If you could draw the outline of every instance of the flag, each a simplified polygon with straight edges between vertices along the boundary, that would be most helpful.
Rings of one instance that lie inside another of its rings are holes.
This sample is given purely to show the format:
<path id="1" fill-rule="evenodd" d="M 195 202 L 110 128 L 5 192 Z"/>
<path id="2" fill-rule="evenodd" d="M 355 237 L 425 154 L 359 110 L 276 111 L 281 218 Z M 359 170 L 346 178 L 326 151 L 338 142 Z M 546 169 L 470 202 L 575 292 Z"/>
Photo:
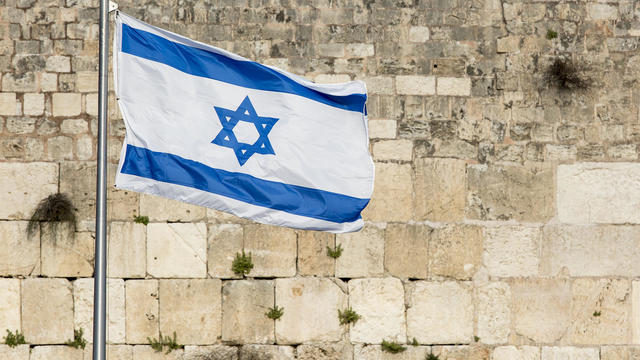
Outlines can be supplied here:
<path id="1" fill-rule="evenodd" d="M 365 104 L 367 96 L 365 84 L 360 81 L 337 84 L 317 84 L 277 68 L 260 64 L 231 53 L 147 24 L 124 14 L 117 13 L 114 43 L 115 88 L 126 131 L 115 184 L 117 188 L 152 194 L 223 211 L 262 223 L 296 228 L 338 232 L 358 231 L 363 225 L 361 212 L 369 202 L 373 190 L 374 168 L 368 148 L 368 134 Z"/>

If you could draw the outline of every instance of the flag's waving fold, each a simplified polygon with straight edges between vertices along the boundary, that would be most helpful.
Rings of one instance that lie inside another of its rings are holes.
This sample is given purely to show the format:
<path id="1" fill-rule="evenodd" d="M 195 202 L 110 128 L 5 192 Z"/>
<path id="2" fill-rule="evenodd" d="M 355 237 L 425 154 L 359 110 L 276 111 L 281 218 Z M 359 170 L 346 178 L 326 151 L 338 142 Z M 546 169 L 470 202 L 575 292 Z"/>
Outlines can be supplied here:
<path id="1" fill-rule="evenodd" d="M 116 179 L 116 187 L 153 194 L 228 212 L 263 223 L 305 229 L 344 232 L 360 230 L 363 223 L 360 214 L 369 201 L 373 188 L 373 163 L 369 154 L 365 111 L 366 91 L 364 83 L 358 81 L 341 84 L 319 85 L 281 70 L 261 64 L 152 26 L 121 13 L 116 18 L 114 57 L 116 92 L 126 127 L 126 135 Z"/>

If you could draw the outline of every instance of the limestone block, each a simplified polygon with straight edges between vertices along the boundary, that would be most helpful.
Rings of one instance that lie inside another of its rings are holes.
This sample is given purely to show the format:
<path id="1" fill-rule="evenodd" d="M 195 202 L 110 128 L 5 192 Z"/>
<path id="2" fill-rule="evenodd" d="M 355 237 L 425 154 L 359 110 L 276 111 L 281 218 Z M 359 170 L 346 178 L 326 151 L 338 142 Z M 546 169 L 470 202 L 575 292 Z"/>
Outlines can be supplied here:
<path id="1" fill-rule="evenodd" d="M 206 250 L 207 252 L 206 227 L 205 223 L 152 223 L 147 226 L 147 273 L 154 277 L 167 278 L 206 278 L 207 270 Z"/>
<path id="2" fill-rule="evenodd" d="M 468 218 L 483 220 L 515 220 L 529 222 L 536 222 L 545 221 L 554 216 L 554 186 L 553 173 L 550 167 L 545 165 L 530 165 L 522 166 L 500 165 L 491 166 L 481 165 L 472 165 L 467 168 L 467 186 L 469 193 L 467 200 L 467 209 L 466 214 Z"/>
<path id="3" fill-rule="evenodd" d="M 269 280 L 241 280 L 226 282 L 222 289 L 222 340 L 234 343 L 263 343 L 267 344 L 275 342 L 274 327 L 274 321 L 266 317 L 265 313 L 274 306 L 274 282 Z"/>
<path id="4" fill-rule="evenodd" d="M 58 83 L 57 79 L 58 77 L 56 73 L 42 73 L 41 76 L 41 90 L 44 92 L 56 92 L 58 89 Z"/>
<path id="5" fill-rule="evenodd" d="M 22 281 L 22 297 L 21 301 L 22 317 L 22 329 L 27 343 L 36 344 L 61 344 L 73 338 L 73 328 L 73 300 L 70 281 L 63 279 L 29 278 Z"/>
<path id="6" fill-rule="evenodd" d="M 472 291 L 468 283 L 446 282 L 433 282 L 420 281 L 410 283 L 407 287 L 407 339 L 416 338 L 419 343 L 428 344 L 468 343 L 472 341 L 473 331 L 473 316 Z"/>
<path id="7" fill-rule="evenodd" d="M 541 360 L 600 360 L 599 352 L 599 348 L 588 348 L 566 347 L 542 347 L 541 356 Z"/>
<path id="8" fill-rule="evenodd" d="M 29 360 L 30 356 L 30 350 L 29 345 L 20 345 L 16 347 L 9 347 L 8 345 L 0 344 L 0 360 Z"/>
<path id="9" fill-rule="evenodd" d="M 194 346 L 186 345 L 184 351 L 184 360 L 204 360 L 208 359 L 217 360 L 238 360 L 239 349 L 235 347 L 231 346 L 218 345 L 206 346 Z"/>
<path id="10" fill-rule="evenodd" d="M 506 53 L 517 52 L 520 47 L 521 38 L 518 36 L 510 36 L 506 37 L 497 39 L 497 53 Z"/>
<path id="11" fill-rule="evenodd" d="M 149 217 L 150 221 L 190 222 L 201 220 L 206 216 L 206 208 L 170 199 L 152 195 L 144 194 L 140 196 L 140 212 L 141 214 Z"/>
<path id="12" fill-rule="evenodd" d="M 423 220 L 453 222 L 463 220 L 466 194 L 465 184 L 466 172 L 466 161 L 454 159 L 422 158 L 415 161 L 415 178 L 416 220 Z"/>
<path id="13" fill-rule="evenodd" d="M 92 276 L 94 269 L 94 254 L 95 238 L 92 233 L 86 232 L 74 232 L 73 227 L 66 223 L 43 223 L 41 226 L 41 271 L 43 275 L 51 277 L 85 277 Z"/>
<path id="14" fill-rule="evenodd" d="M 110 343 L 125 343 L 125 284 L 123 279 L 107 279 L 107 315 L 108 319 L 107 324 L 107 341 Z M 94 280 L 91 278 L 81 278 L 73 282 L 74 304 L 74 328 L 83 330 L 85 339 L 93 339 L 93 320 Z"/>
<path id="15" fill-rule="evenodd" d="M 368 123 L 369 134 L 369 138 L 373 139 L 380 138 L 395 138 L 397 129 L 397 122 L 392 120 L 369 120 Z"/>
<path id="16" fill-rule="evenodd" d="M 424 360 L 430 352 L 430 348 L 425 346 L 407 346 L 405 351 L 395 354 L 383 351 L 379 345 L 366 345 L 358 344 L 354 346 L 354 353 L 353 360 Z"/>
<path id="17" fill-rule="evenodd" d="M 130 344 L 148 344 L 147 337 L 152 338 L 157 338 L 159 334 L 158 317 L 158 280 L 127 280 L 125 285 L 126 289 L 126 342 Z"/>
<path id="18" fill-rule="evenodd" d="M 240 353 L 239 360 L 294 360 L 295 358 L 294 348 L 289 346 L 260 345 L 243 345 L 240 349 Z"/>
<path id="19" fill-rule="evenodd" d="M 44 94 L 38 93 L 28 93 L 23 96 L 24 103 L 23 106 L 23 111 L 24 115 L 31 115 L 35 116 L 42 115 L 44 111 Z"/>
<path id="20" fill-rule="evenodd" d="M 124 278 L 144 278 L 146 274 L 146 228 L 143 224 L 139 224 L 132 222 L 111 222 L 109 225 L 108 248 L 107 252 L 109 265 L 107 270 L 109 277 Z"/>
<path id="21" fill-rule="evenodd" d="M 640 358 L 640 347 L 636 346 L 604 346 L 600 348 L 600 360 L 634 360 Z"/>
<path id="22" fill-rule="evenodd" d="M 393 224 L 387 225 L 384 248 L 384 266 L 386 271 L 393 276 L 405 279 L 409 278 L 414 279 L 425 279 L 427 276 L 428 252 L 428 245 L 431 237 L 432 231 L 430 227 L 423 225 Z"/>
<path id="23" fill-rule="evenodd" d="M 0 281 L 0 334 L 5 335 L 7 330 L 14 332 L 21 329 L 20 289 L 20 279 L 1 278 Z M 2 347 L 0 347 L 0 359 L 3 359 L 2 351 Z"/>
<path id="24" fill-rule="evenodd" d="M 133 346 L 129 345 L 112 345 L 110 344 L 106 346 L 106 353 L 107 359 L 112 360 L 133 360 Z M 93 360 L 92 348 L 91 344 L 87 344 L 84 350 L 84 360 Z"/>
<path id="25" fill-rule="evenodd" d="M 563 225 L 546 225 L 543 230 L 541 257 L 541 275 L 547 275 L 554 276 L 562 272 L 567 272 L 572 276 L 640 276 L 640 264 L 637 260 L 640 255 L 640 228 L 633 226 L 617 226 L 597 225 L 583 226 Z"/>
<path id="26" fill-rule="evenodd" d="M 424 26 L 412 26 L 409 30 L 409 41 L 411 42 L 422 43 L 427 41 L 430 37 L 430 32 L 428 27 Z"/>
<path id="27" fill-rule="evenodd" d="M 294 276 L 296 272 L 296 234 L 294 230 L 282 227 L 254 224 L 249 224 L 244 226 L 244 246 L 245 252 L 252 254 L 252 259 L 254 266 L 250 273 L 250 276 L 257 277 L 281 277 Z"/>
<path id="28" fill-rule="evenodd" d="M 356 323 L 351 325 L 350 334 L 351 342 L 362 343 L 379 344 L 384 340 L 392 340 L 405 344 L 407 336 L 405 316 L 404 291 L 402 283 L 399 279 L 386 277 L 377 279 L 357 279 L 349 281 L 349 305 L 356 313 L 362 316 Z"/>
<path id="29" fill-rule="evenodd" d="M 436 91 L 436 80 L 434 76 L 424 76 L 404 75 L 396 76 L 396 89 L 398 94 L 403 95 L 435 95 Z"/>
<path id="30" fill-rule="evenodd" d="M 373 44 L 357 43 L 350 43 L 352 44 L 347 44 L 345 49 L 346 51 L 346 56 L 354 58 L 363 57 L 370 57 L 375 55 L 375 48 Z"/>
<path id="31" fill-rule="evenodd" d="M 93 140 L 91 136 L 87 135 L 83 135 L 77 139 L 76 144 L 76 154 L 78 159 L 83 160 L 87 160 L 91 158 L 93 154 L 94 145 L 93 144 Z"/>
<path id="32" fill-rule="evenodd" d="M 471 78 L 440 77 L 437 80 L 437 94 L 441 96 L 471 96 Z"/>
<path id="33" fill-rule="evenodd" d="M 461 225 L 455 224 L 441 228 L 435 229 L 429 243 L 429 257 L 428 272 L 430 277 L 449 277 L 463 280 L 470 279 L 482 263 L 482 231 L 480 227 L 473 225 Z"/>
<path id="34" fill-rule="evenodd" d="M 299 345 L 296 349 L 297 355 L 297 360 L 353 360 L 353 346 L 348 342 L 340 342 L 336 343 L 330 343 L 308 344 Z"/>
<path id="35" fill-rule="evenodd" d="M 5 73 L 2 79 L 2 90 L 9 92 L 34 92 L 38 91 L 38 83 L 36 78 L 33 72 L 28 72 L 23 74 Z"/>
<path id="36" fill-rule="evenodd" d="M 137 345 L 133 347 L 133 359 L 138 360 L 183 360 L 184 354 L 184 350 L 180 349 L 174 350 L 167 354 L 166 355 L 166 351 L 157 352 L 148 345 Z"/>
<path id="37" fill-rule="evenodd" d="M 76 90 L 83 93 L 90 92 L 94 92 L 98 91 L 98 73 L 89 71 L 81 71 L 76 73 L 77 78 L 76 81 Z"/>
<path id="38" fill-rule="evenodd" d="M 0 221 L 0 276 L 17 275 L 40 275 L 40 252 L 39 227 L 36 227 L 35 233 L 28 235 L 28 222 L 22 221 Z"/>
<path id="39" fill-rule="evenodd" d="M 86 133 L 88 130 L 88 125 L 85 119 L 64 119 L 61 125 L 61 132 L 68 134 L 77 134 Z"/>
<path id="40" fill-rule="evenodd" d="M 57 192 L 58 188 L 58 165 L 53 163 L 12 163 L 6 162 L 0 164 L 0 204 L 11 204 L 11 206 L 0 206 L 0 219 L 29 219 L 33 211 L 38 203 L 49 195 Z M 24 179 L 29 179 L 29 181 L 24 181 Z"/>
<path id="41" fill-rule="evenodd" d="M 49 56 L 46 61 L 45 70 L 51 72 L 61 72 L 66 73 L 71 71 L 70 57 L 66 56 Z"/>
<path id="42" fill-rule="evenodd" d="M 47 139 L 47 159 L 52 160 L 69 160 L 73 159 L 73 140 L 71 137 L 63 136 L 58 136 Z"/>
<path id="43" fill-rule="evenodd" d="M 500 277 L 515 277 L 538 276 L 539 254 L 541 232 L 538 227 L 522 226 L 500 226 L 498 227 L 485 227 L 483 231 L 483 242 L 484 246 L 483 257 L 483 262 L 490 276 Z"/>
<path id="44" fill-rule="evenodd" d="M 406 221 L 412 218 L 413 210 L 413 186 L 411 165 L 405 164 L 382 163 L 375 163 L 375 182 L 373 195 L 370 203 L 365 209 L 363 213 L 363 219 L 371 221 Z"/>
<path id="45" fill-rule="evenodd" d="M 472 344 L 474 345 L 452 346 L 436 346 L 432 347 L 432 352 L 437 355 L 439 359 L 448 360 L 489 360 L 490 354 L 490 349 L 484 345 L 480 344 Z"/>
<path id="46" fill-rule="evenodd" d="M 640 164 L 634 163 L 579 163 L 570 165 L 559 165 L 557 170 L 558 184 L 557 192 L 558 218 L 560 222 L 576 224 L 605 223 L 623 224 L 628 223 L 635 224 L 640 223 L 640 214 L 636 210 L 640 205 Z"/>
<path id="47" fill-rule="evenodd" d="M 398 160 L 411 161 L 413 153 L 413 143 L 411 140 L 401 139 L 396 140 L 385 140 L 379 141 L 373 144 L 373 156 L 375 160 Z"/>
<path id="48" fill-rule="evenodd" d="M 81 94 L 77 93 L 53 93 L 52 96 L 52 116 L 75 116 L 80 115 L 82 107 L 81 98 Z"/>
<path id="49" fill-rule="evenodd" d="M 297 241 L 298 251 L 297 258 L 298 274 L 304 276 L 310 275 L 313 276 L 333 276 L 335 272 L 335 260 L 327 255 L 327 247 L 333 249 L 335 246 L 335 235 L 330 233 L 315 231 L 299 231 Z"/>
<path id="50" fill-rule="evenodd" d="M 83 360 L 83 350 L 79 348 L 77 349 L 72 347 L 66 346 L 37 346 L 33 348 L 30 359 L 33 360 Z"/>
<path id="51" fill-rule="evenodd" d="M 243 248 L 243 229 L 241 225 L 235 224 L 210 224 L 208 227 L 208 273 L 211 277 L 224 278 L 239 278 L 240 276 L 235 274 L 232 270 L 232 264 L 236 254 L 240 252 Z"/>
<path id="52" fill-rule="evenodd" d="M 572 344 L 626 344 L 631 342 L 632 326 L 630 322 L 631 308 L 631 284 L 629 280 L 623 279 L 576 279 L 572 285 L 572 322 L 570 330 Z"/>
<path id="53" fill-rule="evenodd" d="M 372 77 L 366 77 L 364 80 L 367 86 L 367 90 L 368 94 L 375 94 L 394 95 L 394 81 L 393 77 L 385 76 L 374 76 Z"/>
<path id="54" fill-rule="evenodd" d="M 594 20 L 616 20 L 618 17 L 618 8 L 616 5 L 606 4 L 592 4 L 587 4 L 587 11 L 590 18 Z"/>
<path id="55" fill-rule="evenodd" d="M 117 164 L 108 164 L 107 177 L 107 208 L 108 218 L 111 220 L 125 220 L 129 221 L 138 215 L 139 201 L 139 197 L 138 193 L 133 192 L 126 190 L 121 190 L 114 187 L 115 177 L 117 169 Z M 93 169 L 95 172 L 95 167 Z"/>
<path id="56" fill-rule="evenodd" d="M 384 238 L 385 230 L 374 225 L 367 223 L 361 231 L 352 233 L 340 234 L 336 235 L 336 246 L 341 246 L 343 250 L 342 255 L 336 259 L 336 276 L 342 278 L 369 277 L 378 277 L 383 275 L 384 269 L 384 248 L 385 240 Z"/>
<path id="57" fill-rule="evenodd" d="M 322 56 L 333 57 L 344 57 L 345 51 L 344 44 L 334 43 L 330 43 L 328 44 L 318 44 L 318 55 Z"/>
<path id="58" fill-rule="evenodd" d="M 501 346 L 495 348 L 491 356 L 491 360 L 540 360 L 540 350 L 538 347 L 530 346 L 523 346 L 519 347 L 513 346 Z"/>
<path id="59" fill-rule="evenodd" d="M 276 279 L 275 304 L 284 309 L 284 314 L 279 320 L 275 322 L 276 340 L 278 344 L 293 344 L 309 342 L 337 341 L 342 338 L 345 328 L 339 325 L 338 311 L 347 308 L 347 296 L 339 286 L 330 279 L 322 278 L 288 278 L 286 279 Z"/>
<path id="60" fill-rule="evenodd" d="M 567 280 L 545 279 L 518 279 L 513 282 L 511 288 L 513 299 L 512 313 L 515 332 L 536 342 L 545 343 L 552 343 L 558 341 L 564 336 L 570 324 L 571 304 L 571 293 L 570 284 Z"/>
<path id="61" fill-rule="evenodd" d="M 632 281 L 632 308 L 631 316 L 632 338 L 632 343 L 636 344 L 640 344 L 640 281 Z M 640 355 L 640 349 L 639 352 L 639 357 Z"/>
<path id="62" fill-rule="evenodd" d="M 499 344 L 508 342 L 510 333 L 511 317 L 511 292 L 508 284 L 501 282 L 492 282 L 477 288 L 476 306 L 477 308 L 477 335 L 484 344 Z"/>
<path id="63" fill-rule="evenodd" d="M 15 115 L 19 115 L 18 108 L 18 103 L 16 99 L 16 93 L 0 93 L 0 115 L 7 115 L 11 116 Z"/>
<path id="64" fill-rule="evenodd" d="M 174 330 L 177 334 L 178 342 L 182 344 L 214 344 L 221 335 L 221 279 L 199 279 L 187 280 L 181 279 L 179 280 L 159 280 L 159 295 L 160 331 L 164 334 L 171 334 Z"/>
<path id="65" fill-rule="evenodd" d="M 6 121 L 5 127 L 8 132 L 16 134 L 24 134 L 33 133 L 35 129 L 35 125 L 36 119 L 29 117 L 8 117 Z"/>

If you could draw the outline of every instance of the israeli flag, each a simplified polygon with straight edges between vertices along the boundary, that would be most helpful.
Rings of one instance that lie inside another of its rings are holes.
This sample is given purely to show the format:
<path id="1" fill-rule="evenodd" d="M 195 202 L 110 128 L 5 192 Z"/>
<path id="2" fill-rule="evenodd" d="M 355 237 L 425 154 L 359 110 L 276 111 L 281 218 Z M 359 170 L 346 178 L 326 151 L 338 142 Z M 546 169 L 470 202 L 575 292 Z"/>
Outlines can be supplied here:
<path id="1" fill-rule="evenodd" d="M 320 85 L 276 68 L 260 64 L 228 52 L 149 25 L 119 12 L 116 17 L 116 34 L 114 40 L 114 66 L 116 95 L 127 128 L 115 184 L 118 188 L 157 195 L 227 212 L 262 223 L 296 228 L 340 232 L 358 231 L 363 225 L 361 212 L 369 202 L 373 190 L 374 168 L 368 149 L 368 133 L 365 106 L 367 96 L 364 82 Z"/>

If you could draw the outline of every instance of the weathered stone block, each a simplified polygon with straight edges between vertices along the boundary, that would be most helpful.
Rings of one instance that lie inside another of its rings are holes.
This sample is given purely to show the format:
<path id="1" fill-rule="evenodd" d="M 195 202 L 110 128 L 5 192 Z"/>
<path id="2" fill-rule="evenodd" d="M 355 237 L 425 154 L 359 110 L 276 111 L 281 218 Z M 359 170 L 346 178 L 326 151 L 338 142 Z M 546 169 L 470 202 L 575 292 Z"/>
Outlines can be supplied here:
<path id="1" fill-rule="evenodd" d="M 336 259 L 336 276 L 342 278 L 367 277 L 375 277 L 382 276 L 384 271 L 384 238 L 385 230 L 374 225 L 370 224 L 366 224 L 364 228 L 358 232 L 336 235 L 336 246 L 341 246 L 343 250 L 342 255 Z"/>
<path id="2" fill-rule="evenodd" d="M 76 91 L 81 92 L 98 92 L 98 72 L 91 72 L 81 71 L 76 73 L 77 78 L 76 81 Z"/>
<path id="3" fill-rule="evenodd" d="M 541 356 L 541 360 L 599 360 L 599 348 L 588 348 L 566 347 L 542 347 Z"/>
<path id="4" fill-rule="evenodd" d="M 409 30 L 409 41 L 411 42 L 422 43 L 427 41 L 430 37 L 430 32 L 428 27 L 424 26 L 412 26 Z"/>
<path id="5" fill-rule="evenodd" d="M 553 173 L 550 167 L 542 165 L 512 166 L 499 166 L 472 165 L 467 168 L 467 186 L 469 193 L 467 200 L 467 217 L 472 219 L 489 220 L 508 220 L 512 219 L 520 221 L 545 221 L 554 216 L 554 188 Z"/>
<path id="6" fill-rule="evenodd" d="M 8 345 L 0 344 L 0 360 L 30 360 L 30 350 L 29 345 L 20 345 L 16 347 L 9 347 Z"/>
<path id="7" fill-rule="evenodd" d="M 0 204 L 12 204 L 9 206 L 0 206 L 0 219 L 29 219 L 33 211 L 38 203 L 49 195 L 57 192 L 58 188 L 58 165 L 53 163 L 12 163 L 6 162 L 0 164 Z M 29 179 L 29 181 L 24 181 L 24 179 Z"/>
<path id="8" fill-rule="evenodd" d="M 208 226 L 208 273 L 211 277 L 224 278 L 239 278 L 240 276 L 234 273 L 232 269 L 232 264 L 236 254 L 240 252 L 243 248 L 243 229 L 241 225 L 235 224 L 212 224 Z"/>
<path id="9" fill-rule="evenodd" d="M 404 343 L 407 336 L 404 309 L 404 290 L 401 280 L 394 278 L 382 278 L 378 279 L 358 279 L 349 281 L 349 306 L 357 313 L 363 317 L 351 325 L 350 338 L 352 342 L 379 344 L 384 340 L 393 340 Z"/>
<path id="10" fill-rule="evenodd" d="M 385 76 L 375 76 L 373 77 L 368 77 L 363 80 L 366 82 L 367 88 L 367 92 L 370 94 L 375 94 L 394 95 L 394 81 L 393 77 Z"/>
<path id="11" fill-rule="evenodd" d="M 398 94 L 405 95 L 435 95 L 436 91 L 436 80 L 434 76 L 424 76 L 404 75 L 400 75 L 396 77 L 396 89 Z"/>
<path id="12" fill-rule="evenodd" d="M 463 280 L 470 279 L 482 263 L 482 231 L 480 227 L 472 225 L 456 225 L 447 226 L 442 228 L 435 229 L 429 243 L 429 257 L 428 272 L 430 277 L 450 277 Z"/>
<path id="13" fill-rule="evenodd" d="M 381 138 L 395 138 L 396 136 L 397 122 L 392 120 L 368 120 L 369 137 L 372 139 Z"/>
<path id="14" fill-rule="evenodd" d="M 594 20 L 614 20 L 618 18 L 618 6 L 611 4 L 599 4 L 593 3 L 595 4 L 587 4 L 587 11 L 590 18 Z"/>
<path id="15" fill-rule="evenodd" d="M 33 360 L 83 360 L 83 350 L 79 348 L 78 349 L 67 346 L 37 346 L 33 348 L 30 359 Z"/>
<path id="16" fill-rule="evenodd" d="M 428 252 L 428 246 L 432 232 L 430 227 L 423 225 L 390 224 L 387 225 L 384 249 L 384 263 L 385 269 L 390 275 L 401 278 L 424 279 L 427 277 Z"/>
<path id="17" fill-rule="evenodd" d="M 519 277 L 534 276 L 538 275 L 539 259 L 539 253 L 541 232 L 538 227 L 508 226 L 500 226 L 498 227 L 490 227 L 484 228 L 484 242 L 483 261 L 489 275 L 499 277 Z"/>
<path id="18" fill-rule="evenodd" d="M 377 221 L 406 221 L 412 218 L 413 210 L 413 198 L 412 194 L 413 190 L 412 171 L 410 165 L 387 163 L 375 163 L 375 183 L 374 192 L 371 201 L 364 211 L 363 216 L 364 220 Z"/>
<path id="19" fill-rule="evenodd" d="M 636 346 L 604 346 L 600 348 L 600 360 L 634 360 L 640 358 L 640 347 Z"/>
<path id="20" fill-rule="evenodd" d="M 466 162 L 462 160 L 450 159 L 443 159 L 424 158 L 415 160 L 415 178 L 416 220 L 423 220 L 453 222 L 463 220 L 466 194 L 465 177 L 466 179 Z"/>
<path id="21" fill-rule="evenodd" d="M 631 316 L 632 338 L 632 343 L 636 344 L 640 344 L 640 281 L 632 281 L 632 308 Z M 640 347 L 638 352 L 640 357 Z"/>
<path id="22" fill-rule="evenodd" d="M 4 276 L 11 275 L 40 275 L 40 236 L 39 227 L 36 226 L 35 232 L 29 236 L 28 229 L 28 222 L 18 221 L 0 221 L 0 275 Z"/>
<path id="23" fill-rule="evenodd" d="M 166 355 L 166 351 L 157 352 L 148 345 L 137 345 L 133 347 L 133 359 L 152 360 L 183 360 L 184 350 L 180 349 L 175 350 Z"/>
<path id="24" fill-rule="evenodd" d="M 335 272 L 335 260 L 327 255 L 327 248 L 335 249 L 335 235 L 326 232 L 310 231 L 299 231 L 297 240 L 298 254 L 298 271 L 299 275 L 326 276 L 333 276 Z"/>
<path id="25" fill-rule="evenodd" d="M 66 136 L 58 136 L 47 139 L 47 159 L 52 160 L 69 160 L 73 159 L 73 138 Z"/>
<path id="26" fill-rule="evenodd" d="M 61 125 L 61 132 L 69 134 L 76 134 L 87 133 L 88 129 L 87 121 L 83 119 L 64 119 Z"/>
<path id="27" fill-rule="evenodd" d="M 229 346 L 220 345 L 204 346 L 192 346 L 186 345 L 184 351 L 184 360 L 203 360 L 207 359 L 218 360 L 238 360 L 239 349 L 235 347 Z"/>
<path id="28" fill-rule="evenodd" d="M 520 279 L 513 282 L 511 288 L 513 296 L 513 315 L 515 332 L 536 342 L 545 343 L 552 343 L 561 339 L 565 334 L 570 324 L 571 291 L 569 282 L 565 280 L 545 279 L 530 280 L 526 279 Z"/>
<path id="29" fill-rule="evenodd" d="M 206 228 L 205 223 L 152 223 L 147 226 L 147 273 L 154 277 L 175 278 L 205 278 L 207 273 L 207 262 L 206 253 L 207 249 Z"/>
<path id="30" fill-rule="evenodd" d="M 71 66 L 70 57 L 66 56 L 49 56 L 46 61 L 45 70 L 51 72 L 61 72 L 66 73 L 71 71 Z"/>
<path id="31" fill-rule="evenodd" d="M 570 165 L 559 165 L 557 170 L 558 184 L 557 194 L 558 218 L 561 222 L 578 224 L 595 223 L 612 223 L 616 224 L 633 223 L 640 223 L 640 213 L 634 210 L 640 207 L 640 184 L 637 180 L 640 175 L 640 164 L 634 163 L 578 163 Z"/>
<path id="32" fill-rule="evenodd" d="M 140 213 L 149 217 L 150 221 L 190 222 L 201 220 L 206 216 L 206 208 L 170 199 L 152 195 L 144 194 L 140 196 Z"/>
<path id="33" fill-rule="evenodd" d="M 139 224 L 131 222 L 111 222 L 109 226 L 108 247 L 108 276 L 118 278 L 144 278 L 146 274 L 146 228 L 143 224 Z"/>
<path id="34" fill-rule="evenodd" d="M 383 351 L 379 345 L 365 345 L 359 344 L 354 346 L 353 360 L 399 360 L 397 359 L 406 360 L 426 360 L 427 354 L 431 353 L 430 348 L 425 346 L 408 346 L 405 351 L 395 354 Z"/>
<path id="35" fill-rule="evenodd" d="M 43 114 L 44 110 L 44 94 L 36 93 L 28 93 L 23 96 L 24 103 L 23 106 L 23 111 L 24 115 L 29 115 L 38 116 Z"/>
<path id="36" fill-rule="evenodd" d="M 554 276 L 565 271 L 572 276 L 638 276 L 640 272 L 640 264 L 636 261 L 640 253 L 640 228 L 633 226 L 613 226 L 599 225 L 583 226 L 559 225 L 547 225 L 543 230 L 541 258 L 541 275 L 548 276 Z"/>
<path id="37" fill-rule="evenodd" d="M 158 322 L 158 280 L 128 280 L 125 285 L 126 289 L 126 342 L 130 344 L 148 344 L 147 337 L 152 338 L 157 338 L 159 329 Z"/>
<path id="38" fill-rule="evenodd" d="M 337 343 L 304 344 L 298 346 L 296 349 L 297 356 L 297 360 L 353 360 L 353 346 L 348 342 L 339 342 Z"/>
<path id="39" fill-rule="evenodd" d="M 296 234 L 294 230 L 281 227 L 253 224 L 244 225 L 244 246 L 245 252 L 252 254 L 252 259 L 254 266 L 250 273 L 251 276 L 258 277 L 283 277 L 294 276 L 296 272 Z"/>
<path id="40" fill-rule="evenodd" d="M 465 283 L 449 282 L 433 282 L 420 281 L 410 283 L 407 287 L 407 339 L 416 338 L 420 344 L 430 344 L 467 343 L 471 342 L 473 334 L 473 318 L 472 291 L 469 285 Z"/>
<path id="41" fill-rule="evenodd" d="M 294 348 L 289 346 L 261 345 L 245 345 L 240 348 L 240 355 L 239 360 L 295 360 L 295 355 Z"/>
<path id="42" fill-rule="evenodd" d="M 532 346 L 523 346 L 519 347 L 511 346 L 501 346 L 495 348 L 491 356 L 491 360 L 540 360 L 540 348 Z"/>
<path id="43" fill-rule="evenodd" d="M 373 148 L 373 156 L 375 160 L 398 160 L 411 161 L 413 152 L 413 142 L 409 140 L 400 139 L 398 140 L 385 140 L 374 143 Z"/>
<path id="44" fill-rule="evenodd" d="M 518 36 L 510 36 L 506 37 L 497 39 L 497 53 L 504 53 L 517 52 L 520 47 L 521 38 Z"/>
<path id="45" fill-rule="evenodd" d="M 52 96 L 52 116 L 75 116 L 80 115 L 82 108 L 81 98 L 81 94 L 77 93 L 54 93 Z"/>
<path id="46" fill-rule="evenodd" d="M 19 115 L 18 108 L 18 104 L 16 98 L 16 93 L 0 93 L 0 115 L 7 115 L 11 116 L 15 115 Z"/>
<path id="47" fill-rule="evenodd" d="M 471 344 L 473 345 L 451 346 L 433 346 L 432 349 L 433 354 L 436 354 L 440 359 L 449 360 L 456 360 L 460 359 L 469 360 L 489 360 L 490 354 L 490 348 L 482 344 Z"/>
<path id="48" fill-rule="evenodd" d="M 239 280 L 226 282 L 222 289 L 222 340 L 237 343 L 275 343 L 274 320 L 267 318 L 265 313 L 274 306 L 274 282 L 269 280 Z"/>
<path id="49" fill-rule="evenodd" d="M 438 77 L 437 82 L 437 94 L 441 96 L 471 96 L 471 79 L 469 78 Z"/>
<path id="50" fill-rule="evenodd" d="M 92 233 L 84 232 L 75 232 L 72 226 L 67 223 L 41 223 L 41 273 L 46 276 L 53 277 L 85 277 L 92 276 L 94 268 L 94 249 L 95 239 Z"/>
<path id="51" fill-rule="evenodd" d="M 484 344 L 499 344 L 508 342 L 510 333 L 511 317 L 511 292 L 508 284 L 500 282 L 492 282 L 477 288 L 476 306 L 477 308 L 477 335 Z"/>
<path id="52" fill-rule="evenodd" d="M 193 280 L 159 280 L 159 293 L 160 331 L 164 334 L 171 334 L 174 330 L 177 334 L 178 342 L 182 344 L 214 344 L 221 335 L 221 279 L 195 279 Z"/>
<path id="53" fill-rule="evenodd" d="M 107 334 L 109 343 L 125 343 L 125 284 L 123 279 L 107 279 L 107 294 L 108 298 L 107 305 Z M 93 311 L 94 289 L 94 280 L 91 278 L 82 278 L 73 282 L 74 302 L 74 329 L 83 329 L 85 339 L 93 339 Z"/>
<path id="54" fill-rule="evenodd" d="M 338 341 L 342 338 L 345 328 L 339 324 L 338 311 L 347 308 L 347 295 L 333 280 L 321 278 L 289 278 L 287 279 L 276 279 L 275 305 L 284 308 L 284 314 L 279 320 L 275 322 L 276 340 L 278 344 L 293 344 L 309 342 Z"/>
<path id="55" fill-rule="evenodd" d="M 570 330 L 571 342 L 575 344 L 630 344 L 632 332 L 630 320 L 631 310 L 631 282 L 623 279 L 576 279 L 572 285 L 572 324 Z"/>
<path id="56" fill-rule="evenodd" d="M 20 290 L 20 279 L 0 279 L 0 333 L 6 334 L 6 329 L 13 332 L 17 330 L 20 331 L 21 327 Z M 0 347 L 0 359 L 3 359 L 2 351 L 2 347 Z"/>
<path id="57" fill-rule="evenodd" d="M 73 338 L 73 300 L 70 282 L 65 279 L 28 278 L 22 281 L 22 299 L 21 303 L 22 315 L 22 329 L 27 343 L 36 344 L 61 344 Z"/>

